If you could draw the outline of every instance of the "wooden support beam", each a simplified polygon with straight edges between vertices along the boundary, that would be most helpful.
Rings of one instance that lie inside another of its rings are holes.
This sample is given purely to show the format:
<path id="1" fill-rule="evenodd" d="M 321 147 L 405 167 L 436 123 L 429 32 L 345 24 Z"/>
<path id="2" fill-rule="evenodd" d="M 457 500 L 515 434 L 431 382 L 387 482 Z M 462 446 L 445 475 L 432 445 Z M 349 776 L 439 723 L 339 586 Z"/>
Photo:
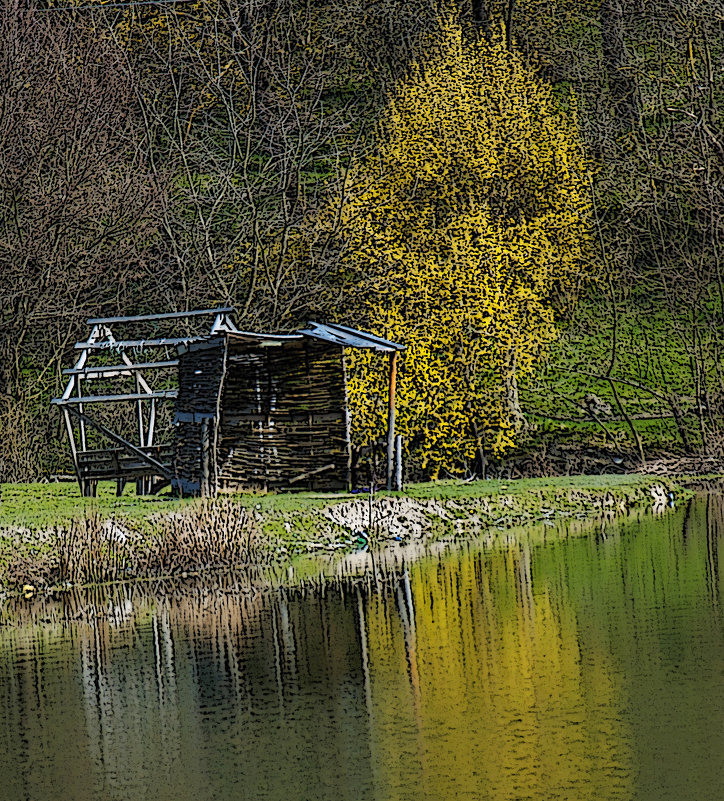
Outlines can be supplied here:
<path id="1" fill-rule="evenodd" d="M 150 465 L 156 470 L 158 475 L 162 476 L 170 480 L 173 478 L 173 472 L 166 466 L 159 462 L 151 456 L 147 454 L 140 448 L 134 445 L 99 422 L 90 418 L 85 414 L 70 406 L 66 409 L 79 419 L 92 426 L 102 433 L 109 439 L 124 449 Z"/>
<path id="2" fill-rule="evenodd" d="M 143 403 L 140 399 L 136 401 L 137 411 L 139 445 L 142 447 L 146 444 L 143 408 Z M 140 381 L 140 373 L 135 374 L 136 393 L 140 395 L 142 394 L 141 389 L 142 389 Z"/>
<path id="3" fill-rule="evenodd" d="M 151 387 L 148 384 L 143 377 L 140 372 L 136 372 L 136 382 L 137 390 L 139 393 L 141 389 L 147 393 L 151 393 L 152 391 Z M 133 365 L 133 362 L 127 354 L 124 352 L 121 353 L 121 357 L 126 365 L 129 366 Z"/>
<path id="4" fill-rule="evenodd" d="M 201 422 L 201 440 L 200 444 L 201 454 L 201 460 L 200 491 L 202 497 L 212 497 L 215 493 L 215 489 L 212 485 L 211 475 L 212 471 L 211 427 L 211 422 L 208 418 Z"/>
<path id="5" fill-rule="evenodd" d="M 323 472 L 325 472 L 331 469 L 334 469 L 335 465 L 331 463 L 315 469 L 301 474 L 294 477 L 288 481 L 290 485 L 314 476 Z"/>
<path id="6" fill-rule="evenodd" d="M 397 350 L 390 353 L 389 399 L 388 416 L 387 449 L 387 489 L 392 491 L 393 485 L 393 468 L 394 454 L 395 432 L 395 412 L 397 369 Z"/>
<path id="7" fill-rule="evenodd" d="M 193 342 L 206 340 L 207 336 L 199 336 L 197 337 L 175 337 L 152 339 L 126 340 L 120 340 L 93 342 L 88 341 L 75 343 L 75 349 L 88 350 L 98 350 L 121 349 L 135 348 L 140 349 L 158 347 L 172 347 Z"/>
<path id="8" fill-rule="evenodd" d="M 235 313 L 235 308 L 229 306 L 210 309 L 152 314 L 98 318 L 91 318 L 86 321 L 88 325 L 96 325 L 120 323 L 127 323 L 153 321 L 179 319 L 209 315 L 217 315 L 222 314 Z"/>
<path id="9" fill-rule="evenodd" d="M 77 448 L 74 436 L 74 432 L 72 422 L 69 413 L 67 409 L 63 409 L 63 415 L 66 427 L 74 467 L 78 481 L 81 482 L 81 476 L 80 472 L 77 452 Z"/>
<path id="10" fill-rule="evenodd" d="M 70 397 L 75 389 L 77 380 L 77 376 L 72 376 L 68 381 L 60 400 L 64 400 Z M 86 356 L 88 355 L 84 353 L 82 357 Z"/>
<path id="11" fill-rule="evenodd" d="M 179 393 L 177 389 L 170 390 L 161 390 L 150 392 L 104 395 L 90 395 L 79 398 L 75 397 L 56 399 L 51 400 L 52 405 L 64 406 L 91 403 L 117 402 L 162 399 L 175 399 Z"/>
<path id="12" fill-rule="evenodd" d="M 152 446 L 154 437 L 156 416 L 156 402 L 154 398 L 151 403 L 148 428 L 147 432 L 146 445 L 148 447 Z"/>
<path id="13" fill-rule="evenodd" d="M 85 423 L 81 419 L 79 424 L 80 436 L 80 449 L 83 451 L 87 450 L 87 443 Z M 79 375 L 76 380 L 77 386 L 77 390 L 78 408 L 80 412 L 84 412 L 82 400 L 82 381 Z"/>
<path id="14" fill-rule="evenodd" d="M 130 376 L 132 372 L 137 371 L 157 369 L 163 369 L 177 367 L 179 363 L 178 360 L 166 360 L 164 361 L 111 365 L 105 366 L 79 367 L 67 368 L 62 371 L 63 375 L 79 375 L 85 378 L 112 378 L 122 376 Z"/>

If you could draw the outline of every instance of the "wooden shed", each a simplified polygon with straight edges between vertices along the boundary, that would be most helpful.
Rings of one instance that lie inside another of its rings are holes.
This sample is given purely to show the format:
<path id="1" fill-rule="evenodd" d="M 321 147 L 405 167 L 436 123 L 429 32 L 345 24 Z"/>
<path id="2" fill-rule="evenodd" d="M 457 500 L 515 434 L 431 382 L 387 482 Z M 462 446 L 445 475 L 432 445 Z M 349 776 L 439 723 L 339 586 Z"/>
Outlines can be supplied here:
<path id="1" fill-rule="evenodd" d="M 92 319 L 89 339 L 76 345 L 82 352 L 75 366 L 63 372 L 70 376 L 63 396 L 53 401 L 64 413 L 74 464 L 83 495 L 94 495 L 98 480 L 116 479 L 120 493 L 127 480 L 136 480 L 138 492 L 152 492 L 169 483 L 182 494 L 214 495 L 220 490 L 239 488 L 341 490 L 350 487 L 351 449 L 344 348 L 365 348 L 388 354 L 390 362 L 388 461 L 388 478 L 392 475 L 396 359 L 402 345 L 344 326 L 314 323 L 294 333 L 279 335 L 239 331 L 231 320 L 232 309 L 224 308 L 193 312 Z M 199 336 L 117 339 L 110 326 L 150 324 L 185 318 L 201 318 L 205 315 L 215 315 L 210 332 Z M 133 403 L 137 405 L 138 444 L 131 443 L 131 434 L 112 430 L 89 414 L 90 406 L 97 404 Z M 173 431 L 160 446 L 154 443 L 157 402 L 174 401 Z M 135 392 L 127 389 L 84 394 L 83 385 L 96 379 L 119 380 L 135 380 Z M 86 427 L 92 427 L 114 447 L 87 449 Z M 108 352 L 121 354 L 117 364 L 108 364 Z M 133 356 L 150 350 L 158 355 L 134 360 Z M 176 369 L 175 387 L 169 387 L 169 370 Z M 100 355 L 102 364 L 92 363 Z"/>
<path id="2" fill-rule="evenodd" d="M 344 356 L 344 347 L 361 347 L 396 354 L 401 345 L 346 327 L 314 324 L 292 335 L 273 335 L 249 332 L 225 332 L 179 349 L 179 383 L 175 417 L 175 484 L 182 493 L 214 494 L 218 490 L 242 487 L 281 489 L 341 490 L 350 487 L 351 451 Z"/>

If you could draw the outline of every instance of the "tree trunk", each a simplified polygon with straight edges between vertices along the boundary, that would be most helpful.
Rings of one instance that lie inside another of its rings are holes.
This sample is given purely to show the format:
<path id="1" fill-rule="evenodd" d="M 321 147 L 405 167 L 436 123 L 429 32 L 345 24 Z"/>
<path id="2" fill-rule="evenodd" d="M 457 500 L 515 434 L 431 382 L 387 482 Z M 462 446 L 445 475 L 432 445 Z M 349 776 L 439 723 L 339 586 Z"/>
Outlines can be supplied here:
<path id="1" fill-rule="evenodd" d="M 490 16 L 488 5 L 488 0 L 472 0 L 472 13 L 473 21 L 480 32 L 484 35 L 486 39 L 490 38 L 491 33 Z"/>
<path id="2" fill-rule="evenodd" d="M 513 348 L 507 354 L 503 377 L 506 408 L 515 432 L 519 432 L 525 429 L 526 423 L 520 404 L 517 380 L 517 354 Z"/>
<path id="3" fill-rule="evenodd" d="M 508 51 L 512 51 L 513 45 L 513 21 L 515 9 L 515 4 L 516 0 L 507 0 L 505 11 L 505 16 L 504 20 L 505 24 L 506 40 L 506 46 Z"/>
<path id="4" fill-rule="evenodd" d="M 639 113 L 637 95 L 637 86 L 632 65 L 628 58 L 624 37 L 623 14 L 621 0 L 602 0 L 600 14 L 603 62 L 604 69 L 607 76 L 614 119 L 618 127 L 630 127 L 637 122 Z"/>

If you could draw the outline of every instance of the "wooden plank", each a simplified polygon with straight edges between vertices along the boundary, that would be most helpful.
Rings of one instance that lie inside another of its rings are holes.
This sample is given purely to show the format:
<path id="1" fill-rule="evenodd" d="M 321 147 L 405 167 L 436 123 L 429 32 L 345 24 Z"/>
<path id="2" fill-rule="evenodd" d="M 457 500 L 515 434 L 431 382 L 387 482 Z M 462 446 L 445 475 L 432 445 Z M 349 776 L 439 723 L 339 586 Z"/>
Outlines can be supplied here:
<path id="1" fill-rule="evenodd" d="M 325 324 L 310 322 L 308 329 L 300 329 L 299 333 L 312 338 L 336 344 L 345 347 L 374 349 L 381 352 L 404 350 L 405 346 L 363 331 L 346 326 L 334 324 Z"/>
<path id="2" fill-rule="evenodd" d="M 73 348 L 77 349 L 102 350 L 136 348 L 140 349 L 158 347 L 169 347 L 203 341 L 208 337 L 202 336 L 196 337 L 175 337 L 152 339 L 126 340 L 121 340 L 94 342 L 76 342 Z"/>
<path id="3" fill-rule="evenodd" d="M 189 318 L 207 315 L 215 315 L 231 313 L 235 313 L 235 308 L 228 306 L 210 309 L 152 314 L 98 318 L 91 318 L 87 320 L 87 325 L 140 322 Z"/>
<path id="4" fill-rule="evenodd" d="M 82 477 L 82 481 L 120 481 L 118 480 L 129 481 L 145 478 L 146 479 L 151 475 L 155 475 L 155 470 L 146 465 L 133 468 L 121 468 L 115 472 L 112 470 L 100 470 L 83 468 Z M 164 480 L 169 483 L 170 479 L 167 478 Z"/>
<path id="5" fill-rule="evenodd" d="M 397 371 L 397 351 L 393 351 L 390 355 L 388 421 L 387 444 L 387 489 L 391 490 L 393 486 L 393 464 L 395 433 L 395 403 Z"/>
<path id="6" fill-rule="evenodd" d="M 301 474 L 289 480 L 288 482 L 290 485 L 327 471 L 335 468 L 335 463 L 330 463 L 323 466 Z"/>
<path id="7" fill-rule="evenodd" d="M 100 377 L 105 378 L 110 378 L 129 375 L 134 371 L 171 368 L 179 366 L 178 360 L 164 360 L 166 361 L 149 362 L 134 364 L 124 364 L 103 366 L 81 367 L 66 368 L 62 371 L 63 375 L 80 375 L 86 378 Z"/>
<path id="8" fill-rule="evenodd" d="M 176 398 L 178 394 L 178 390 L 175 389 L 171 390 L 165 390 L 155 391 L 151 393 L 133 393 L 109 395 L 93 395 L 63 399 L 52 399 L 51 404 L 61 406 L 94 403 L 132 401 L 160 399 L 172 399 Z"/>
<path id="9" fill-rule="evenodd" d="M 104 448 L 100 449 L 93 449 L 84 451 L 78 453 L 79 458 L 113 458 L 114 454 L 122 453 L 124 449 L 116 448 Z M 156 445 L 148 449 L 151 455 L 160 456 L 168 455 L 170 457 L 173 455 L 174 445 L 170 443 L 166 444 Z"/>
<path id="10" fill-rule="evenodd" d="M 173 479 L 173 472 L 167 467 L 146 453 L 138 447 L 129 442 L 97 421 L 93 420 L 86 415 L 71 407 L 66 407 L 72 414 L 86 423 L 94 427 L 112 441 L 121 446 L 121 448 L 137 456 L 142 460 L 156 469 L 158 475 L 164 476 L 169 479 Z"/>

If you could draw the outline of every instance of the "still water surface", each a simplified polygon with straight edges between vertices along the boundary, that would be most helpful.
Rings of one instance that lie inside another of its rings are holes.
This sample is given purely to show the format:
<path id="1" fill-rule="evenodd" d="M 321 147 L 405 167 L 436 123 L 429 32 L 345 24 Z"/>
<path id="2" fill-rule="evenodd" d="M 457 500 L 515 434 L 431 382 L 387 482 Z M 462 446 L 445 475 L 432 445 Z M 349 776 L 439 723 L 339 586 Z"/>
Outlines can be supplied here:
<path id="1" fill-rule="evenodd" d="M 500 799 L 697 799 L 724 799 L 724 649 L 720 581 L 724 502 L 712 495 L 658 518 L 642 517 L 592 530 L 588 536 L 490 549 L 475 543 L 377 559 L 362 575 L 335 578 L 295 588 L 243 590 L 228 576 L 212 588 L 188 585 L 165 598 L 142 586 L 67 600 L 60 604 L 13 602 L 0 615 L 0 800 L 18 801 L 283 799 L 290 801 Z"/>

